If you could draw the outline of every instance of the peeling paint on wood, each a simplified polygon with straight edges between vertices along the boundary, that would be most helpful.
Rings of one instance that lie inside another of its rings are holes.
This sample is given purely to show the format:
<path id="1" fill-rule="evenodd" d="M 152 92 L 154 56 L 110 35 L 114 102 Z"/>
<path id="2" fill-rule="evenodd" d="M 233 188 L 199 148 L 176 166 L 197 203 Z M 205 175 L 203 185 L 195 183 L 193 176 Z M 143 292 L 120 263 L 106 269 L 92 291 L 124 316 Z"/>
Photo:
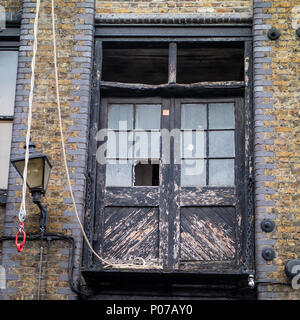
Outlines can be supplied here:
<path id="1" fill-rule="evenodd" d="M 236 250 L 235 227 L 235 209 L 231 207 L 227 208 L 210 207 L 193 207 L 191 208 L 183 208 L 181 211 L 181 248 L 180 259 L 187 261 L 218 261 L 231 260 L 235 258 Z"/>
<path id="2" fill-rule="evenodd" d="M 103 251 L 102 253 L 105 258 L 119 260 L 125 262 L 140 257 L 146 260 L 153 259 L 158 259 L 158 249 L 159 245 L 158 240 L 158 210 L 155 208 L 143 208 L 121 207 L 108 207 L 105 209 L 104 224 Z"/>

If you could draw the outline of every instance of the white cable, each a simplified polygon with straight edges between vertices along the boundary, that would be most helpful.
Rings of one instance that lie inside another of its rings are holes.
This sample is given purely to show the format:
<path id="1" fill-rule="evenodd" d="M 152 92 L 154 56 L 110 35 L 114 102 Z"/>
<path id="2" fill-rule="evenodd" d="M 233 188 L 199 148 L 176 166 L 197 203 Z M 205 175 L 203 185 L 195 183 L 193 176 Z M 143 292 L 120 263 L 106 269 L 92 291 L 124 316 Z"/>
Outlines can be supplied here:
<path id="1" fill-rule="evenodd" d="M 61 138 L 62 149 L 64 164 L 65 169 L 68 183 L 69 190 L 71 197 L 76 217 L 77 220 L 84 238 L 88 246 L 91 251 L 100 261 L 106 265 L 105 267 L 122 268 L 152 268 L 161 269 L 161 267 L 153 265 L 146 265 L 144 258 L 135 258 L 143 261 L 143 265 L 131 264 L 113 264 L 99 256 L 95 251 L 89 241 L 84 230 L 84 228 L 80 220 L 73 192 L 67 163 L 64 136 L 62 123 L 61 110 L 60 97 L 58 79 L 57 53 L 56 41 L 55 20 L 54 4 L 54 0 L 51 0 L 52 10 L 51 9 L 52 21 L 53 42 L 54 60 L 55 75 L 56 87 L 56 93 L 58 114 L 59 122 L 59 126 Z"/>
<path id="2" fill-rule="evenodd" d="M 38 24 L 39 20 L 40 0 L 37 0 L 36 5 L 36 11 L 33 30 L 34 34 L 33 47 L 33 54 L 31 64 L 31 74 L 30 89 L 28 107 L 28 112 L 27 129 L 25 147 L 26 145 L 25 154 L 25 163 L 23 173 L 23 178 L 22 199 L 19 214 L 19 221 L 24 222 L 26 215 L 26 198 L 27 176 L 28 167 L 29 153 L 29 148 L 30 136 L 32 120 L 32 113 L 33 97 L 35 81 L 35 66 L 36 62 L 37 44 Z"/>

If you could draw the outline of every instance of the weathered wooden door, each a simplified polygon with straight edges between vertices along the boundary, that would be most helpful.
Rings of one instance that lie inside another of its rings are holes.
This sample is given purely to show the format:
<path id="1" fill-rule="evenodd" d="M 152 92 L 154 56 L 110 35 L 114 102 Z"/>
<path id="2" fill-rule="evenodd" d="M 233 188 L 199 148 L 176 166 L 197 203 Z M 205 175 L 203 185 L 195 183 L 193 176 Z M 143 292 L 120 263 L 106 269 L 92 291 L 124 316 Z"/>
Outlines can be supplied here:
<path id="1" fill-rule="evenodd" d="M 106 145 L 101 145 L 107 150 L 106 157 L 106 164 L 98 164 L 97 204 L 96 208 L 98 227 L 98 250 L 103 257 L 113 263 L 141 263 L 141 258 L 149 265 L 150 269 L 163 266 L 167 243 L 166 234 L 167 225 L 164 221 L 168 204 L 167 190 L 169 186 L 168 165 L 162 162 L 161 142 L 160 135 L 163 128 L 168 129 L 170 119 L 163 116 L 169 109 L 169 99 L 151 98 L 127 99 L 102 99 L 100 121 L 102 130 L 107 128 L 107 140 Z"/>
<path id="2" fill-rule="evenodd" d="M 174 198 L 173 217 L 174 231 L 172 239 L 173 243 L 173 265 L 175 269 L 190 271 L 204 270 L 220 272 L 226 270 L 235 270 L 241 265 L 242 223 L 242 205 L 245 197 L 244 148 L 244 115 L 242 99 L 224 99 L 178 99 L 174 100 L 175 115 L 173 125 L 180 130 L 181 139 L 180 162 L 175 159 L 174 172 Z"/>
<path id="3" fill-rule="evenodd" d="M 113 263 L 131 263 L 142 257 L 150 269 L 159 267 L 166 271 L 179 270 L 185 271 L 208 270 L 234 270 L 239 266 L 241 257 L 242 204 L 244 200 L 244 162 L 243 105 L 241 99 L 228 98 L 216 100 L 209 99 L 149 98 L 127 99 L 107 98 L 101 100 L 100 127 L 108 130 L 103 134 L 107 137 L 98 150 L 98 157 L 106 149 L 106 163 L 97 164 L 97 194 L 96 211 L 97 249 L 103 257 Z"/>

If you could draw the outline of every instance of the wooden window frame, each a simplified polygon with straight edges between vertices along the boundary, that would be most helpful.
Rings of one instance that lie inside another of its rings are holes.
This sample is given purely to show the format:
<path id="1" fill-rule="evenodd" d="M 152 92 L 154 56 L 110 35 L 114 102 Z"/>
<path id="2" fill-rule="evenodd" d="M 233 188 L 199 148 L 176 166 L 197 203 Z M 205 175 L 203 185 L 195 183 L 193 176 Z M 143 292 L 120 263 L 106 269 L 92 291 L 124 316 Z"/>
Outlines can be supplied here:
<path id="1" fill-rule="evenodd" d="M 8 22 L 5 29 L 0 32 L 0 51 L 18 51 L 19 49 L 19 40 L 20 30 L 19 21 L 18 23 L 14 22 L 12 23 Z M 6 205 L 7 193 L 7 189 L 0 189 L 0 205 L 4 206 Z M 13 122 L 14 118 L 14 116 L 4 116 L 0 115 L 0 121 L 3 122 L 9 121 Z"/>
<path id="2" fill-rule="evenodd" d="M 244 111 L 244 130 L 245 134 L 244 138 L 246 142 L 244 153 L 245 172 L 244 189 L 246 196 L 244 203 L 245 218 L 243 220 L 243 231 L 241 247 L 243 266 L 237 273 L 222 271 L 222 273 L 195 273 L 193 278 L 202 281 L 206 277 L 212 279 L 212 283 L 218 283 L 219 276 L 229 277 L 229 282 L 232 283 L 232 279 L 247 279 L 249 274 L 254 274 L 254 239 L 253 172 L 253 129 L 252 90 L 252 36 L 250 27 L 221 26 L 203 27 L 187 26 L 183 27 L 173 26 L 168 27 L 148 26 L 100 26 L 96 27 L 93 86 L 90 121 L 89 155 L 88 160 L 85 227 L 89 240 L 95 244 L 95 228 L 100 228 L 94 216 L 96 201 L 96 185 L 99 178 L 95 175 L 96 165 L 96 152 L 98 145 L 94 138 L 98 130 L 99 109 L 102 97 L 116 96 L 129 97 L 151 96 L 172 97 L 176 91 L 179 96 L 184 98 L 191 95 L 201 97 L 232 97 L 242 96 Z M 150 85 L 117 83 L 101 81 L 102 49 L 104 41 L 128 42 L 150 41 L 169 42 L 169 64 L 168 83 L 161 85 Z M 181 42 L 215 42 L 244 43 L 244 61 L 245 65 L 244 76 L 244 81 L 228 81 L 220 83 L 207 82 L 188 85 L 176 85 L 176 74 L 173 69 L 176 62 L 176 43 Z M 104 271 L 99 269 L 99 264 L 88 248 L 84 245 L 83 256 L 83 274 L 89 285 L 94 286 L 95 279 L 100 280 L 108 273 L 112 273 L 112 282 L 117 279 L 116 270 Z M 189 275 L 181 272 L 184 279 L 188 279 Z M 121 273 L 130 277 L 131 271 Z M 136 277 L 144 272 L 134 272 Z M 150 272 L 155 275 L 155 270 Z"/>

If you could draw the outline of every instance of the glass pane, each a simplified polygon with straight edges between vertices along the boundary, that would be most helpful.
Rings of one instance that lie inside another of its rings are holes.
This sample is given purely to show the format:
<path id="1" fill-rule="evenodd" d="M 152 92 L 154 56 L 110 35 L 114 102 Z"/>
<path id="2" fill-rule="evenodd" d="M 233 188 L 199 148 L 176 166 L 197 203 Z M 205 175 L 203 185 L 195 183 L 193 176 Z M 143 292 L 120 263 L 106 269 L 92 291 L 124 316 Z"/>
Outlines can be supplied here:
<path id="1" fill-rule="evenodd" d="M 198 131 L 194 132 L 190 131 L 185 131 L 181 133 L 181 141 L 182 151 L 181 158 L 202 158 L 206 156 L 206 138 L 205 140 L 206 133 L 203 131 Z"/>
<path id="2" fill-rule="evenodd" d="M 206 160 L 183 160 L 181 166 L 181 186 L 201 186 L 206 185 Z"/>
<path id="3" fill-rule="evenodd" d="M 107 134 L 108 138 L 107 143 L 107 158 L 132 158 L 133 152 L 133 132 L 120 132 L 108 131 Z"/>
<path id="4" fill-rule="evenodd" d="M 1 170 L 0 179 L 0 189 L 7 189 L 8 177 L 9 166 L 10 152 L 11 144 L 12 126 L 12 122 L 0 122 L 0 146 L 1 150 L 0 155 L 0 166 Z"/>
<path id="5" fill-rule="evenodd" d="M 40 188 L 42 187 L 43 179 L 43 159 L 41 158 L 35 158 L 33 159 L 29 159 L 28 163 L 27 172 L 27 185 L 31 188 Z M 25 162 L 26 161 L 23 160 L 15 162 L 15 165 L 21 175 L 23 176 Z"/>
<path id="6" fill-rule="evenodd" d="M 108 129 L 125 130 L 129 130 L 133 129 L 133 105 L 131 104 L 112 104 L 108 106 Z"/>
<path id="7" fill-rule="evenodd" d="M 45 159 L 44 163 L 45 161 L 44 176 L 44 187 L 46 191 L 48 184 L 49 181 L 51 168 L 47 161 Z"/>
<path id="8" fill-rule="evenodd" d="M 134 158 L 151 159 L 159 159 L 160 157 L 160 132 L 138 132 L 135 132 Z"/>
<path id="9" fill-rule="evenodd" d="M 234 131 L 211 131 L 213 132 L 209 132 L 209 156 L 212 157 L 234 157 L 235 155 L 234 133 Z"/>
<path id="10" fill-rule="evenodd" d="M 233 186 L 234 184 L 234 160 L 232 159 L 222 159 L 218 160 L 209 160 L 209 185 L 220 186 Z"/>
<path id="11" fill-rule="evenodd" d="M 147 130 L 154 129 L 160 129 L 161 109 L 161 105 L 143 105 L 139 104 L 141 105 L 136 105 L 136 121 L 135 128 L 138 129 L 143 129 Z"/>
<path id="12" fill-rule="evenodd" d="M 209 107 L 209 129 L 234 129 L 235 127 L 234 103 L 217 103 L 215 104 L 210 104 Z"/>
<path id="13" fill-rule="evenodd" d="M 117 161 L 113 161 L 108 160 L 106 166 L 106 186 L 131 186 L 132 184 L 132 165 L 129 161 L 125 164 L 121 164 Z"/>
<path id="14" fill-rule="evenodd" d="M 14 51 L 0 51 L 0 115 L 4 116 L 12 116 L 14 113 L 15 89 L 16 87 L 16 80 L 18 57 L 18 52 Z"/>
<path id="15" fill-rule="evenodd" d="M 151 160 L 152 159 L 159 159 L 160 157 L 160 132 L 151 132 L 150 135 L 151 145 L 150 143 L 150 148 L 149 152 Z"/>
<path id="16" fill-rule="evenodd" d="M 34 159 L 30 159 L 28 163 L 27 176 L 27 181 L 28 185 L 32 188 L 37 187 L 41 187 L 43 182 L 42 177 L 43 179 L 43 159 L 41 158 L 38 158 Z"/>
<path id="17" fill-rule="evenodd" d="M 206 105 L 202 104 L 182 104 L 181 107 L 181 128 L 184 129 L 206 129 Z"/>

